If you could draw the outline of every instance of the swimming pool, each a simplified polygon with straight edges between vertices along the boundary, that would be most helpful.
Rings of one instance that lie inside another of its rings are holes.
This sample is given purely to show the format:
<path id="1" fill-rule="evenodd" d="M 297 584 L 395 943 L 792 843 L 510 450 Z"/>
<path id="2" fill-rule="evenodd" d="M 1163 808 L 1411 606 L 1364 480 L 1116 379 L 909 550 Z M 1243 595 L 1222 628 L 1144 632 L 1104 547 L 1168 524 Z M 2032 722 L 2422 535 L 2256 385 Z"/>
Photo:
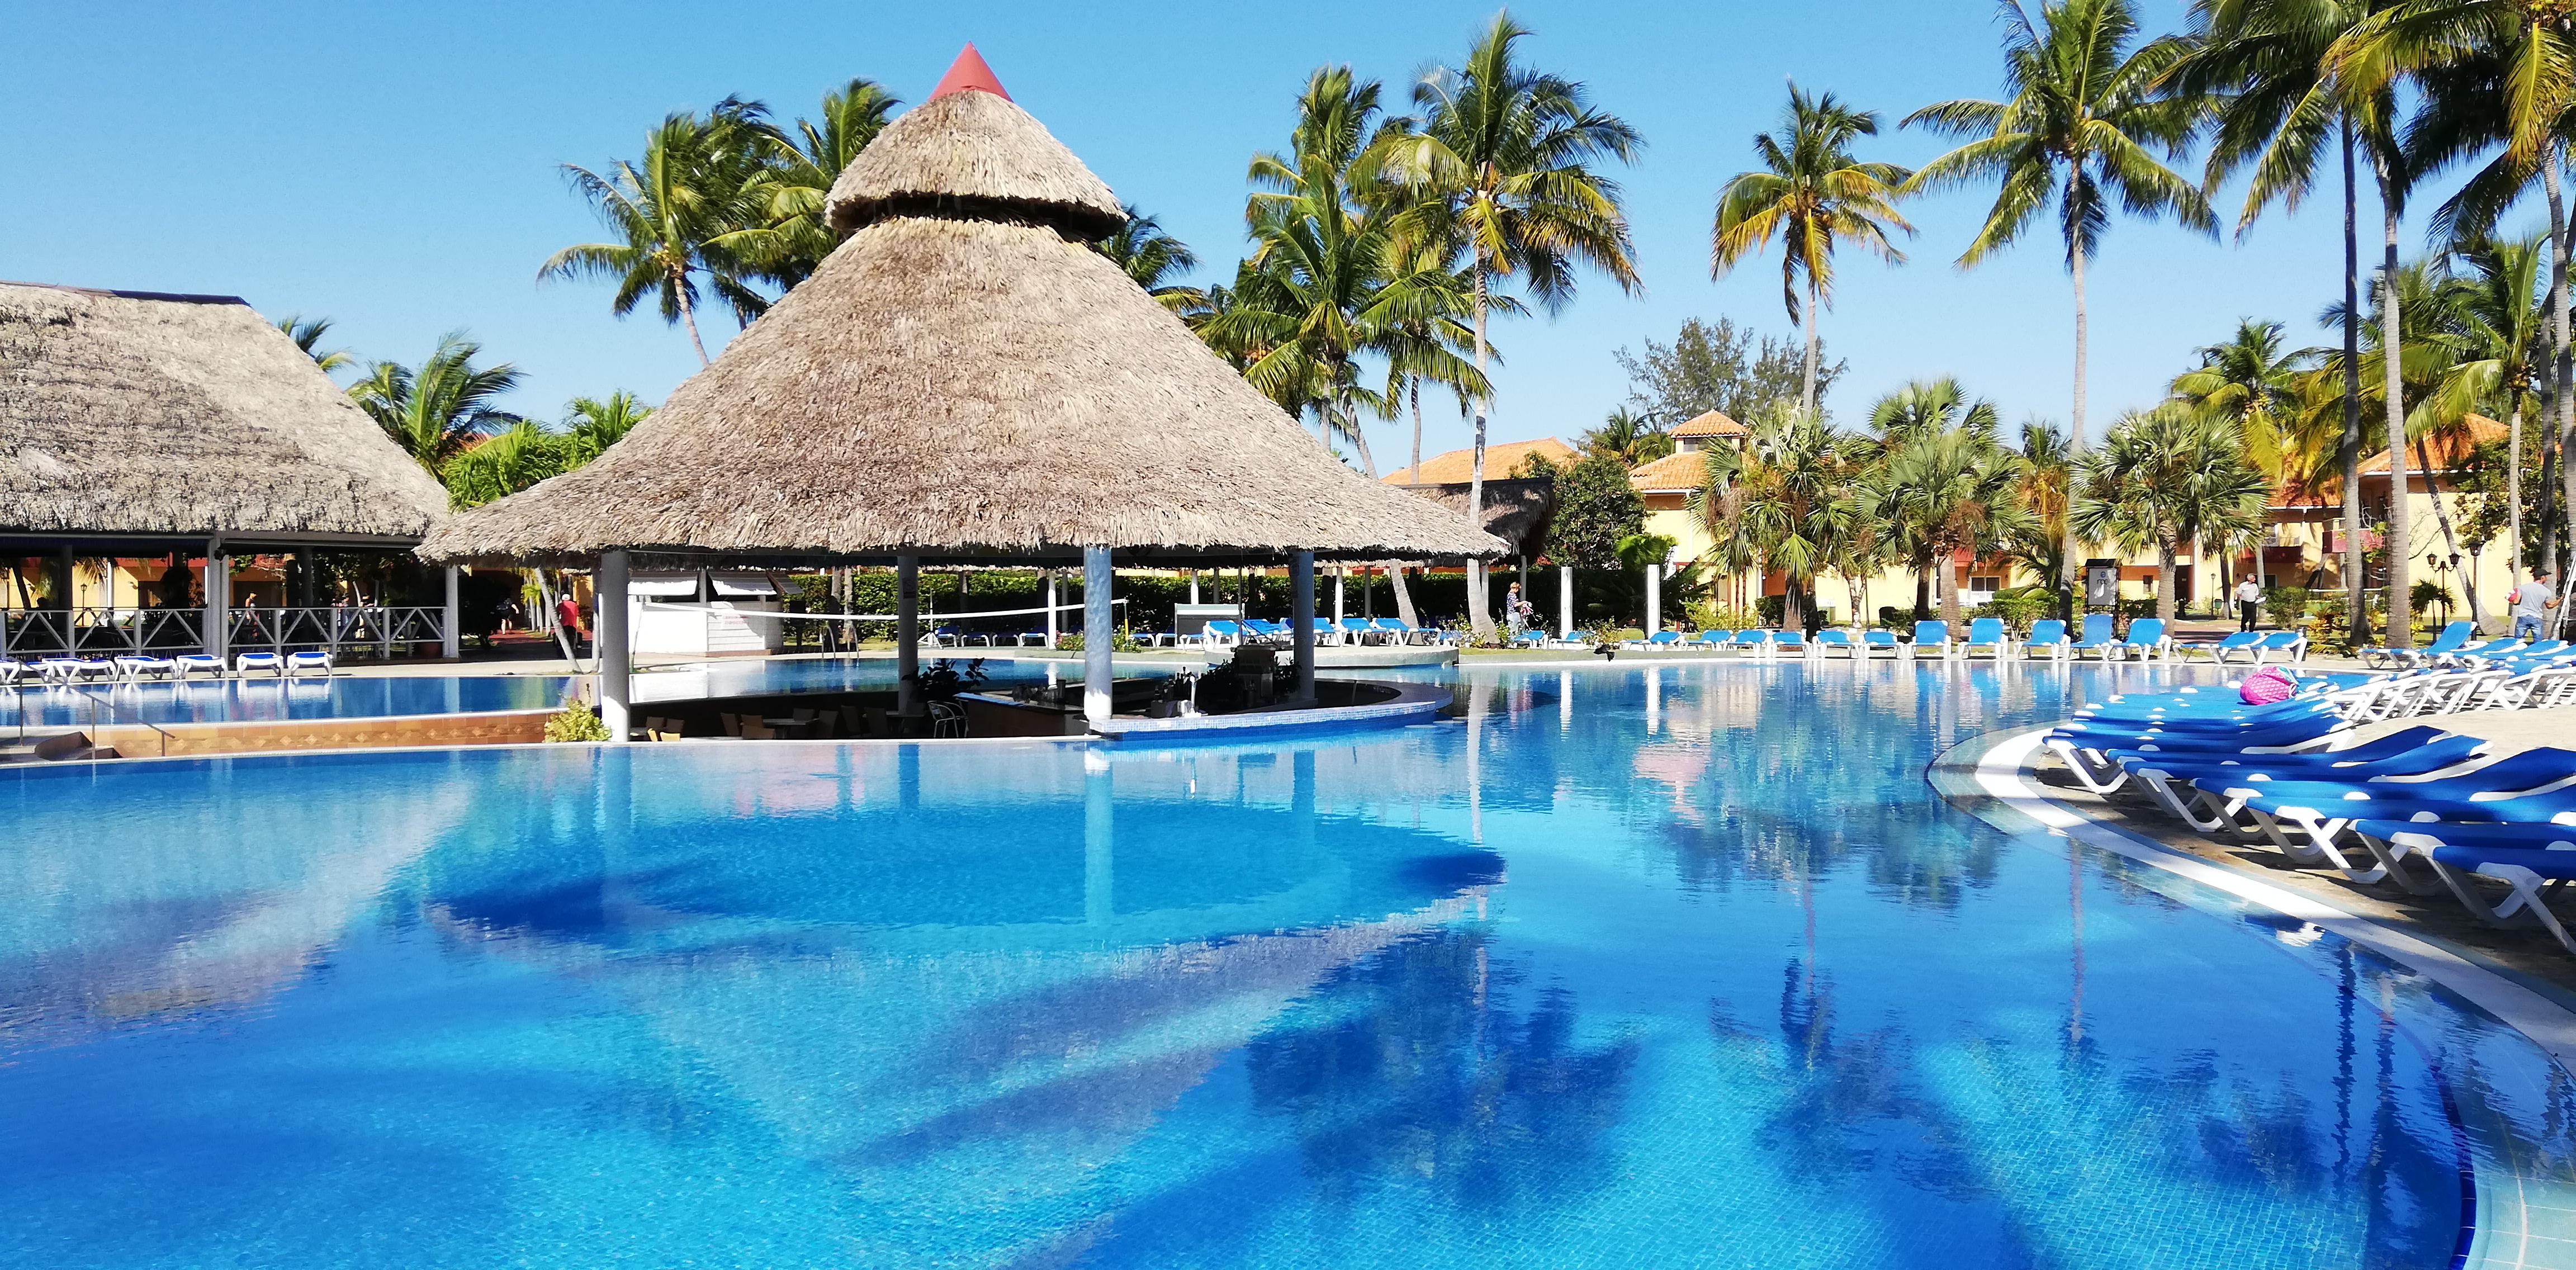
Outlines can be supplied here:
<path id="1" fill-rule="evenodd" d="M 2007 836 L 1947 807 L 1923 783 L 1929 757 L 1979 730 L 2062 715 L 2069 697 L 2161 680 L 2164 670 L 1733 664 L 1470 672 L 1460 721 L 1238 749 L 1125 750 L 1037 744 L 563 747 L 0 771 L 0 1160 L 0 1262 L 57 1266 L 1531 1266 L 2447 1266 L 2463 1240 L 2463 1160 L 2565 1172 L 2571 1086 L 2529 1041 L 2335 936 L 2188 897 L 2046 835 Z"/>
<path id="2" fill-rule="evenodd" d="M 0 692 L 0 729 L 84 726 L 95 723 L 175 723 L 375 717 L 551 708 L 560 704 L 570 679 L 560 676 L 457 676 L 261 678 L 66 686 L 29 685 Z M 805 691 L 891 690 L 896 666 L 890 657 L 742 661 L 637 673 L 633 680 L 637 703 Z M 1078 681 L 1080 671 L 1063 663 L 983 661 L 988 680 L 995 685 L 1047 682 L 1051 668 Z M 1121 677 L 1171 673 L 1167 668 L 1120 665 Z M 953 661 L 961 668 L 976 659 L 960 656 Z M 925 668 L 943 659 L 924 658 Z"/>

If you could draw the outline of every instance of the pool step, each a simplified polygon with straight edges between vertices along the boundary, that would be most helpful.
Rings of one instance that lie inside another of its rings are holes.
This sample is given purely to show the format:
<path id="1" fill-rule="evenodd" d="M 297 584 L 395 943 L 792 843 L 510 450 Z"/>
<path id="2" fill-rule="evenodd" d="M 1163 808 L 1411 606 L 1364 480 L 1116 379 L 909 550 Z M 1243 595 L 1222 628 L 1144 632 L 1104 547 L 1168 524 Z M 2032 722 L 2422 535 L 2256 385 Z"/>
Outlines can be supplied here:
<path id="1" fill-rule="evenodd" d="M 78 730 L 65 730 L 49 733 L 31 734 L 0 742 L 0 764 L 108 759 L 121 757 L 113 747 L 94 746 L 87 734 Z"/>

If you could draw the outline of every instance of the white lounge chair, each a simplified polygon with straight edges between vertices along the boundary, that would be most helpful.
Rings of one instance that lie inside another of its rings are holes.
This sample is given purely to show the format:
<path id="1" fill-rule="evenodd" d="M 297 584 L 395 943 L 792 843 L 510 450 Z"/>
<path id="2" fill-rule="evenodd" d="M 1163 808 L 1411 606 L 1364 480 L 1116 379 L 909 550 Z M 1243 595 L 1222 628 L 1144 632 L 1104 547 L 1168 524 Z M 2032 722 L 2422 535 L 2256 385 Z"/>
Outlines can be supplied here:
<path id="1" fill-rule="evenodd" d="M 234 664 L 235 675 L 246 676 L 255 671 L 265 671 L 282 678 L 285 672 L 284 659 L 272 652 L 246 652 L 235 655 Z"/>
<path id="2" fill-rule="evenodd" d="M 330 652 L 319 650 L 299 650 L 288 653 L 286 658 L 285 673 L 295 675 L 318 673 L 326 676 L 334 673 L 334 663 Z"/>
<path id="3" fill-rule="evenodd" d="M 174 678 L 184 680 L 194 673 L 203 672 L 220 679 L 227 669 L 222 658 L 206 653 L 186 653 L 174 658 Z"/>

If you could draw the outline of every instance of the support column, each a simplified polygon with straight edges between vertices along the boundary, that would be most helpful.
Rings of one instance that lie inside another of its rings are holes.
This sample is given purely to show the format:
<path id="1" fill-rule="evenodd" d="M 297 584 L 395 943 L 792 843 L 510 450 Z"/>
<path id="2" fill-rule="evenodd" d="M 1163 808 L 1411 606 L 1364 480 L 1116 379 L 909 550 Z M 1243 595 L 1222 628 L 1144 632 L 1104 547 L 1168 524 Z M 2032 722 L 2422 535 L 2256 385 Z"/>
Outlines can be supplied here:
<path id="1" fill-rule="evenodd" d="M 1112 712 L 1112 683 L 1114 674 L 1112 656 L 1114 632 L 1111 588 L 1114 577 L 1109 546 L 1084 546 L 1084 711 L 1087 724 L 1098 725 L 1108 721 Z"/>
<path id="2" fill-rule="evenodd" d="M 1058 587 L 1056 574 L 1051 570 L 1044 573 L 1045 635 L 1045 646 L 1050 650 L 1056 649 L 1059 641 Z"/>
<path id="3" fill-rule="evenodd" d="M 1334 576 L 1333 607 L 1333 624 L 1337 633 L 1340 629 L 1341 624 L 1346 614 L 1346 569 L 1337 566 Z"/>
<path id="4" fill-rule="evenodd" d="M 458 660 L 461 656 L 461 635 L 459 617 L 460 569 L 452 565 L 444 568 L 444 622 L 442 634 L 442 657 L 447 660 Z"/>
<path id="5" fill-rule="evenodd" d="M 203 584 L 205 611 L 202 644 L 204 651 L 218 658 L 229 659 L 230 558 L 223 553 L 220 539 L 210 538 L 203 574 Z"/>
<path id="6" fill-rule="evenodd" d="M 594 574 L 595 628 L 595 659 L 598 665 L 600 713 L 612 744 L 628 743 L 630 724 L 630 654 L 629 555 L 623 550 L 604 551 Z"/>
<path id="7" fill-rule="evenodd" d="M 76 593 L 77 579 L 74 547 L 66 545 L 60 549 L 57 565 L 57 599 L 62 611 L 61 628 L 64 656 L 69 657 L 78 656 L 76 619 L 78 607 Z"/>
<path id="8" fill-rule="evenodd" d="M 1661 586 L 1665 565 L 1660 561 L 1649 563 L 1645 572 L 1645 604 L 1646 610 L 1643 629 L 1648 636 L 1656 634 L 1660 628 Z"/>
<path id="9" fill-rule="evenodd" d="M 1189 571 L 1188 594 L 1188 603 L 1195 606 L 1201 603 L 1200 592 L 1199 571 L 1194 568 Z"/>
<path id="10" fill-rule="evenodd" d="M 920 635 L 919 597 L 919 556 L 900 554 L 897 558 L 897 717 L 906 720 L 919 718 L 922 711 L 918 674 L 918 650 Z"/>
<path id="11" fill-rule="evenodd" d="M 1292 599 L 1291 621 L 1293 632 L 1292 643 L 1297 702 L 1312 703 L 1315 699 L 1315 600 L 1314 555 L 1310 550 L 1293 553 L 1291 564 Z"/>
<path id="12" fill-rule="evenodd" d="M 1571 565 L 1560 565 L 1560 622 L 1559 639 L 1569 638 L 1575 628 L 1575 598 L 1574 573 Z"/>

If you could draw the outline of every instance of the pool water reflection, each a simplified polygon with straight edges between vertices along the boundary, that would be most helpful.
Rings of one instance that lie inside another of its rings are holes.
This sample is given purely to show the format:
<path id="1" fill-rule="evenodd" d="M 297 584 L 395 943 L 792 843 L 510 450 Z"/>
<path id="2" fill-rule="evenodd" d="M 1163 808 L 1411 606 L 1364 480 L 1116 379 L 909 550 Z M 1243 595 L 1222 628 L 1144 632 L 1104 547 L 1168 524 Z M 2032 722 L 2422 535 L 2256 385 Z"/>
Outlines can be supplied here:
<path id="1" fill-rule="evenodd" d="M 2568 1085 L 2530 1042 L 2337 939 L 2176 899 L 2051 837 L 2006 837 L 1940 803 L 1921 770 L 1948 743 L 2165 670 L 1724 665 L 1470 673 L 1463 720 L 1256 749 L 1096 750 L 1041 745 L 562 748 L 0 772 L 0 889 L 0 1205 L 0 1261 L 61 1266 L 729 1264 L 771 1266 L 2442 1266 L 2462 1235 L 2461 1157 L 2566 1160 Z"/>

